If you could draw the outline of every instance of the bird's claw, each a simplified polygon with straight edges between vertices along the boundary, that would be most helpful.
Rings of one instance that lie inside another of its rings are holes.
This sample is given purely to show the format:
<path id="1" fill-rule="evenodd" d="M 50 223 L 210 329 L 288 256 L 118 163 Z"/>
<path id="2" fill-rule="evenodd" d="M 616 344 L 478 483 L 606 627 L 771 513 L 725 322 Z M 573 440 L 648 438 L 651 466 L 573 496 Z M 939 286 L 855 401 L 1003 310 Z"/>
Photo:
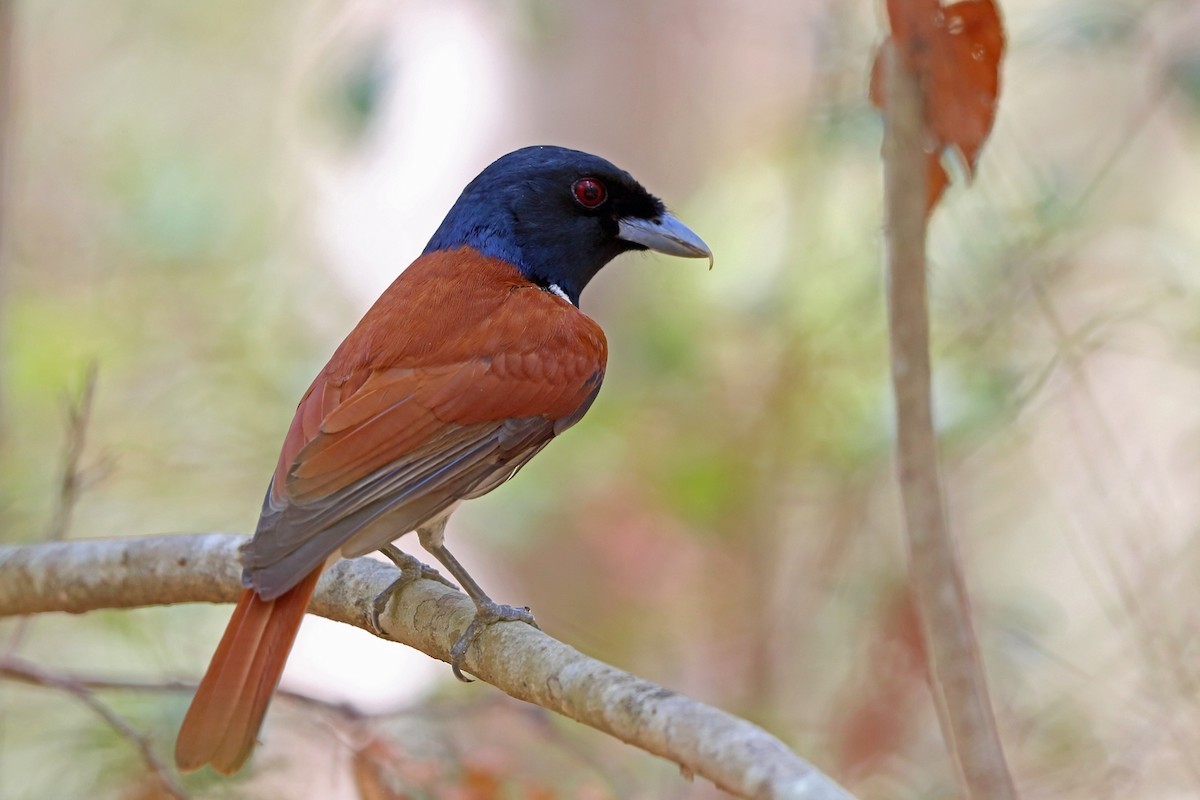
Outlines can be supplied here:
<path id="1" fill-rule="evenodd" d="M 472 621 L 450 650 L 450 663 L 454 677 L 463 682 L 473 682 L 461 672 L 462 663 L 471 644 L 485 629 L 498 622 L 514 621 L 523 622 L 537 629 L 541 630 L 533 615 L 528 607 L 521 608 L 489 602 L 477 604 L 477 611 Z"/>
<path id="2" fill-rule="evenodd" d="M 392 598 L 406 585 L 419 579 L 430 579 L 458 590 L 458 587 L 444 577 L 440 572 L 393 546 L 389 546 L 380 550 L 402 573 L 386 588 L 375 597 L 372 603 L 371 623 L 376 633 L 381 636 L 385 635 L 380 620 Z"/>

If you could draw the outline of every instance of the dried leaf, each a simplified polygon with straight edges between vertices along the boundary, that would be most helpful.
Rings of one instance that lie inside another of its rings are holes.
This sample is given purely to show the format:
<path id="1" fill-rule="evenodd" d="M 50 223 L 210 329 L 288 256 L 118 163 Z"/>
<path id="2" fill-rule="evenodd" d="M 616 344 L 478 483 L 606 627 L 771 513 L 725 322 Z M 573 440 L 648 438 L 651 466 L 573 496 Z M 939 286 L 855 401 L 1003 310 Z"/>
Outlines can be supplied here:
<path id="1" fill-rule="evenodd" d="M 122 789 L 119 796 L 123 800 L 173 800 L 178 796 L 166 783 L 161 775 L 151 770 L 147 770 L 139 775 L 127 786 Z"/>
<path id="2" fill-rule="evenodd" d="M 519 796 L 525 800 L 555 800 L 558 795 L 554 790 L 547 786 L 538 783 L 528 782 L 522 788 Z"/>
<path id="3" fill-rule="evenodd" d="M 999 86 L 999 67 L 1005 45 L 1003 27 L 993 0 L 965 0 L 943 7 L 938 0 L 921 0 L 911 3 L 889 0 L 887 4 L 892 34 L 878 51 L 872 70 L 870 96 L 873 103 L 882 110 L 885 101 L 883 55 L 890 43 L 895 45 L 903 65 L 920 76 L 925 100 L 925 128 L 928 158 L 927 213 L 932 211 L 949 181 L 940 159 L 948 148 L 957 151 L 968 177 L 973 176 L 981 149 L 994 123 Z"/>
<path id="4" fill-rule="evenodd" d="M 354 755 L 352 765 L 353 780 L 360 800 L 408 800 L 409 795 L 394 788 L 392 771 L 385 745 L 377 739 L 373 739 L 357 750 Z"/>
<path id="5" fill-rule="evenodd" d="M 906 744 L 911 741 L 920 716 L 914 711 L 927 701 L 928 662 L 919 620 L 908 583 L 897 587 L 885 601 L 864 663 L 867 674 L 855 676 L 847 684 L 847 701 L 840 705 L 835 743 L 840 774 L 855 781 L 872 772 L 890 759 L 904 754 Z"/>
<path id="6" fill-rule="evenodd" d="M 481 763 L 466 763 L 464 767 L 462 777 L 462 787 L 465 792 L 464 797 L 474 800 L 498 800 L 503 786 L 503 778 L 496 769 Z"/>

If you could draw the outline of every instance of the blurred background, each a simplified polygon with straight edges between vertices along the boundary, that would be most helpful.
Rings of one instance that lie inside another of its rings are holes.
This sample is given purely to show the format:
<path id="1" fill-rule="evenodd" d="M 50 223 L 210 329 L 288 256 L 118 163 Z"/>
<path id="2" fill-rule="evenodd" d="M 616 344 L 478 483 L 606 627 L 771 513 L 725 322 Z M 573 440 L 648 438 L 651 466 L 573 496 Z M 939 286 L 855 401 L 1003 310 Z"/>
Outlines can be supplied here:
<path id="1" fill-rule="evenodd" d="M 882 10 L 871 2 L 552 0 L 3 2 L 9 37 L 0 58 L 12 77 L 3 116 L 5 181 L 0 229 L 0 542 L 214 530 L 251 532 L 289 418 L 308 381 L 373 299 L 417 253 L 467 181 L 495 157 L 523 144 L 556 143 L 601 153 L 635 174 L 714 248 L 717 268 L 642 254 L 608 266 L 582 298 L 611 339 L 607 385 L 586 419 L 502 489 L 461 509 L 449 530 L 457 554 L 498 600 L 531 606 L 547 631 L 591 655 L 758 722 L 864 798 L 943 798 L 956 792 L 928 691 L 905 585 L 906 559 L 895 494 L 882 280 L 880 122 L 865 96 Z M 1200 224 L 1200 5 L 1192 0 L 1002 0 L 1009 37 L 997 124 L 972 188 L 953 187 L 934 218 L 930 245 L 937 395 L 946 481 L 1003 738 L 1025 798 L 1180 798 L 1200 795 Z M 340 711 L 277 701 L 252 766 L 232 781 L 189 775 L 186 788 L 201 797 L 411 798 L 713 798 L 721 793 L 664 762 L 477 685 L 457 685 L 446 666 L 337 624 L 309 618 L 283 681 L 286 687 L 346 706 Z M 67 694 L 0 682 L 0 799 L 161 796 L 134 746 Z M 74 674 L 157 683 L 198 678 L 228 617 L 228 607 L 184 606 L 0 623 L 0 652 Z M 147 690 L 98 693 L 168 760 L 187 693 Z M 96 380 L 86 425 L 70 425 L 94 364 Z M 60 487 L 76 471 L 79 491 Z"/>

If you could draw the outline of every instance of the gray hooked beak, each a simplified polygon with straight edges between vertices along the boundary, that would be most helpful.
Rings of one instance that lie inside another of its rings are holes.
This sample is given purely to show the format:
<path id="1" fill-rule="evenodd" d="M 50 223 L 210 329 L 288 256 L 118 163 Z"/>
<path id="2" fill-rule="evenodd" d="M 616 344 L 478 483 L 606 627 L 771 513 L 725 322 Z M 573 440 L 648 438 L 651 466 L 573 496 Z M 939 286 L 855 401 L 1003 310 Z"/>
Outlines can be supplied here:
<path id="1" fill-rule="evenodd" d="M 710 270 L 713 265 L 713 255 L 709 247 L 692 231 L 672 215 L 665 213 L 655 220 L 633 217 L 618 220 L 618 238 L 664 254 L 690 258 L 708 258 Z"/>

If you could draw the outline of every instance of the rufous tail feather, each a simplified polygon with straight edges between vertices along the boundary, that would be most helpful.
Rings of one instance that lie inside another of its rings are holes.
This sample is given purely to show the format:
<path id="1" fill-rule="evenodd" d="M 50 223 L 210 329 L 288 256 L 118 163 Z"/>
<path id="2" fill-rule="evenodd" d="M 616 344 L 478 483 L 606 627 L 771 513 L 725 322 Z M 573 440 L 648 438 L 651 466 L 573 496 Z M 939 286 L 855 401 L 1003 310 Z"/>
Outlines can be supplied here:
<path id="1" fill-rule="evenodd" d="M 176 741 L 175 760 L 180 771 L 192 771 L 210 763 L 218 773 L 232 774 L 242 766 L 253 750 L 268 704 L 281 676 L 285 663 L 324 565 L 307 576 L 297 585 L 273 601 L 263 601 L 251 588 L 244 591 L 186 714 Z"/>

